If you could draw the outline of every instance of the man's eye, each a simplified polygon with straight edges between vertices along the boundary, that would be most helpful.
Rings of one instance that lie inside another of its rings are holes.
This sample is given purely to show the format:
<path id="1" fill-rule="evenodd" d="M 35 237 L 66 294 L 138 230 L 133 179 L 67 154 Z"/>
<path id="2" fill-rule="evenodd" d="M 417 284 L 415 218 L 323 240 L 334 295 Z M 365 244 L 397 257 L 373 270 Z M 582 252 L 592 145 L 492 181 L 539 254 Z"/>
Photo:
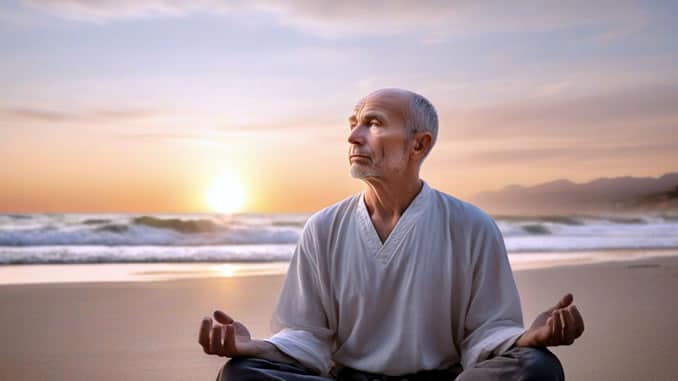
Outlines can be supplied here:
<path id="1" fill-rule="evenodd" d="M 379 121 L 375 119 L 371 120 L 370 120 L 369 124 L 372 125 L 379 125 Z"/>

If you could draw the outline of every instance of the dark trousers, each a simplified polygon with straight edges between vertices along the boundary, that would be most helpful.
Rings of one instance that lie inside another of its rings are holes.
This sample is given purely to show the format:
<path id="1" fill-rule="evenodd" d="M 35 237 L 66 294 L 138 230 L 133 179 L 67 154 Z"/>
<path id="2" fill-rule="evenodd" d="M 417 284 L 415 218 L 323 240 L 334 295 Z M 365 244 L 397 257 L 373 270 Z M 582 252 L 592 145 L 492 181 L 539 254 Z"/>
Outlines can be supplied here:
<path id="1" fill-rule="evenodd" d="M 546 348 L 522 348 L 514 347 L 502 355 L 481 362 L 472 368 L 464 370 L 459 366 L 443 370 L 424 371 L 402 376 L 390 376 L 368 373 L 345 367 L 337 369 L 333 378 L 321 377 L 308 372 L 299 366 L 274 362 L 262 359 L 245 357 L 232 359 L 221 368 L 217 377 L 217 381 L 327 381 L 331 380 L 348 381 L 440 381 L 520 380 L 524 381 L 551 380 L 564 381 L 564 374 L 561 364 L 557 357 Z"/>

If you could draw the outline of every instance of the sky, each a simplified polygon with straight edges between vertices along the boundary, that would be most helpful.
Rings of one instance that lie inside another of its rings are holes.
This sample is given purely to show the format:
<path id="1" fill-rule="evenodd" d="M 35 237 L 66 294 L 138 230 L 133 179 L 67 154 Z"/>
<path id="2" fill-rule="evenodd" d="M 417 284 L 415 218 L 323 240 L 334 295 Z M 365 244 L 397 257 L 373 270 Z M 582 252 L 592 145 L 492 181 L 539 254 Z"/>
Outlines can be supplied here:
<path id="1" fill-rule="evenodd" d="M 577 1 L 456 1 L 308 1 L 48 0 L 0 1 L 0 212 L 213 212 L 205 197 L 217 177 L 242 188 L 246 198 L 240 212 L 312 212 L 362 190 L 365 184 L 350 177 L 347 155 L 348 117 L 356 101 L 376 89 L 390 86 L 409 89 L 428 97 L 438 110 L 440 122 L 438 141 L 422 167 L 421 176 L 433 187 L 465 200 L 480 191 L 497 190 L 509 184 L 532 185 L 563 178 L 582 183 L 599 177 L 656 176 L 678 170 L 678 6 L 675 2 Z"/>

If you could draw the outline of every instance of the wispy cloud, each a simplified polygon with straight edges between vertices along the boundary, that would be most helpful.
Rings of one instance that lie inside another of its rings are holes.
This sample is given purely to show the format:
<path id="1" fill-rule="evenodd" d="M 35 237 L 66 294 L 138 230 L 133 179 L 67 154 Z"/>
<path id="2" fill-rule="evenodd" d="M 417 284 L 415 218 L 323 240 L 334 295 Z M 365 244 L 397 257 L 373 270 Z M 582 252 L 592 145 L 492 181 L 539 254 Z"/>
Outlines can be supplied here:
<path id="1" fill-rule="evenodd" d="M 273 15 L 281 24 L 303 29 L 324 36 L 335 37 L 349 35 L 386 35 L 404 33 L 426 33 L 426 42 L 440 42 L 447 33 L 462 34 L 474 31 L 541 30 L 586 25 L 606 25 L 610 27 L 605 35 L 618 33 L 621 25 L 627 29 L 636 25 L 648 23 L 651 13 L 647 8 L 632 2 L 607 0 L 595 2 L 583 1 L 539 1 L 533 0 L 507 3 L 496 1 L 467 1 L 453 2 L 436 0 L 420 1 L 415 4 L 404 0 L 385 2 L 377 0 L 355 1 L 307 0 L 274 1 L 270 0 L 238 1 L 210 0 L 187 1 L 175 0 L 24 0 L 26 4 L 73 19 L 98 22 L 135 17 L 181 16 L 195 12 L 218 12 L 259 11 Z"/>
<path id="2" fill-rule="evenodd" d="M 17 121 L 43 122 L 48 123 L 95 123 L 118 122 L 135 121 L 154 117 L 159 115 L 156 111 L 136 109 L 108 109 L 92 111 L 72 112 L 51 110 L 38 108 L 26 107 L 6 107 L 0 109 L 0 115 L 2 115 L 4 120 Z"/>
<path id="3" fill-rule="evenodd" d="M 519 139 L 523 137 L 563 138 L 574 137 L 583 140 L 592 138 L 617 140 L 632 138 L 653 137 L 657 139 L 664 139 L 669 130 L 678 127 L 678 83 L 647 86 L 638 86 L 593 94 L 578 95 L 562 94 L 557 97 L 548 97 L 519 102 L 456 110 L 449 108 L 442 111 L 442 121 L 452 132 L 449 137 L 456 139 L 475 140 L 484 140 Z"/>
<path id="4" fill-rule="evenodd" d="M 611 158 L 625 158 L 638 157 L 647 159 L 655 156 L 674 157 L 678 158 L 678 142 L 642 144 L 609 144 L 592 142 L 592 143 L 566 147 L 548 148 L 517 148 L 485 151 L 477 150 L 457 155 L 454 160 L 463 163 L 471 163 L 475 165 L 495 165 L 499 163 L 503 165 L 534 164 L 538 162 L 559 163 L 571 163 L 586 161 L 590 163 L 594 161 L 607 160 Z"/>
<path id="5" fill-rule="evenodd" d="M 99 0 L 95 1 L 83 0 L 23 0 L 27 5 L 50 12 L 68 18 L 84 21 L 100 22 L 119 19 L 158 16 L 180 16 L 200 9 L 227 8 L 225 4 L 217 1 L 194 1 L 170 0 Z"/>
<path id="6" fill-rule="evenodd" d="M 525 31 L 540 31 L 566 27 L 585 25 L 635 25 L 646 22 L 650 14 L 647 10 L 632 4 L 609 1 L 592 2 L 580 1 L 561 2 L 555 1 L 529 1 L 513 2 L 509 5 L 499 1 L 465 1 L 455 2 L 431 0 L 414 3 L 405 0 L 388 2 L 386 6 L 379 0 L 342 2 L 328 1 L 298 0 L 280 3 L 276 2 L 259 2 L 258 7 L 271 10 L 278 14 L 282 23 L 297 26 L 326 35 L 367 34 L 376 34 L 423 33 L 427 35 L 426 42 L 440 42 L 444 35 L 462 35 L 479 31 L 486 32 L 514 30 Z"/>
<path id="7" fill-rule="evenodd" d="M 342 143 L 346 140 L 348 127 L 340 125 L 333 121 L 329 121 L 318 118 L 315 123 L 311 123 L 307 120 L 299 120 L 293 119 L 281 120 L 276 123 L 258 123 L 238 124 L 218 127 L 166 129 L 154 131 L 134 132 L 122 132 L 116 136 L 121 139 L 127 140 L 161 142 L 168 141 L 200 142 L 207 143 L 222 144 L 240 140 L 252 142 L 275 141 L 283 144 L 287 139 L 296 141 L 307 140 L 318 142 L 324 142 L 329 141 Z"/>
<path id="8" fill-rule="evenodd" d="M 441 108 L 441 138 L 427 165 L 448 169 L 453 162 L 460 168 L 488 169 L 511 168 L 514 176 L 531 177 L 533 172 L 561 173 L 561 176 L 581 176 L 585 171 L 591 177 L 603 171 L 621 171 L 625 173 L 649 173 L 655 168 L 671 168 L 678 159 L 678 135 L 674 134 L 678 127 L 678 83 L 630 86 L 604 92 L 579 94 L 562 91 L 553 96 L 539 97 L 508 103 L 472 108 Z"/>

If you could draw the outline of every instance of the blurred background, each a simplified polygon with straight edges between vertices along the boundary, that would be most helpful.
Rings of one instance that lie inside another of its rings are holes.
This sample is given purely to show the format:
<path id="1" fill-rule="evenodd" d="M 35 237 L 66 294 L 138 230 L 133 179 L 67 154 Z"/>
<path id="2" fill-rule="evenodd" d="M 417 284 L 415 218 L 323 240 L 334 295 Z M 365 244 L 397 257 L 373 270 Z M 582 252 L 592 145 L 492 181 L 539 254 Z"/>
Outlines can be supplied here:
<path id="1" fill-rule="evenodd" d="M 419 2 L 211 1 L 136 0 L 132 1 L 2 1 L 0 24 L 0 254 L 1 264 L 178 261 L 286 261 L 309 214 L 362 190 L 362 183 L 349 177 L 347 154 L 348 117 L 357 99 L 380 87 L 403 87 L 427 96 L 439 110 L 440 139 L 422 168 L 422 177 L 437 189 L 476 204 L 496 217 L 511 253 L 560 252 L 611 249 L 661 249 L 678 247 L 678 84 L 677 5 L 671 2 L 579 1 L 549 4 L 527 1 L 502 6 L 495 2 Z"/>

